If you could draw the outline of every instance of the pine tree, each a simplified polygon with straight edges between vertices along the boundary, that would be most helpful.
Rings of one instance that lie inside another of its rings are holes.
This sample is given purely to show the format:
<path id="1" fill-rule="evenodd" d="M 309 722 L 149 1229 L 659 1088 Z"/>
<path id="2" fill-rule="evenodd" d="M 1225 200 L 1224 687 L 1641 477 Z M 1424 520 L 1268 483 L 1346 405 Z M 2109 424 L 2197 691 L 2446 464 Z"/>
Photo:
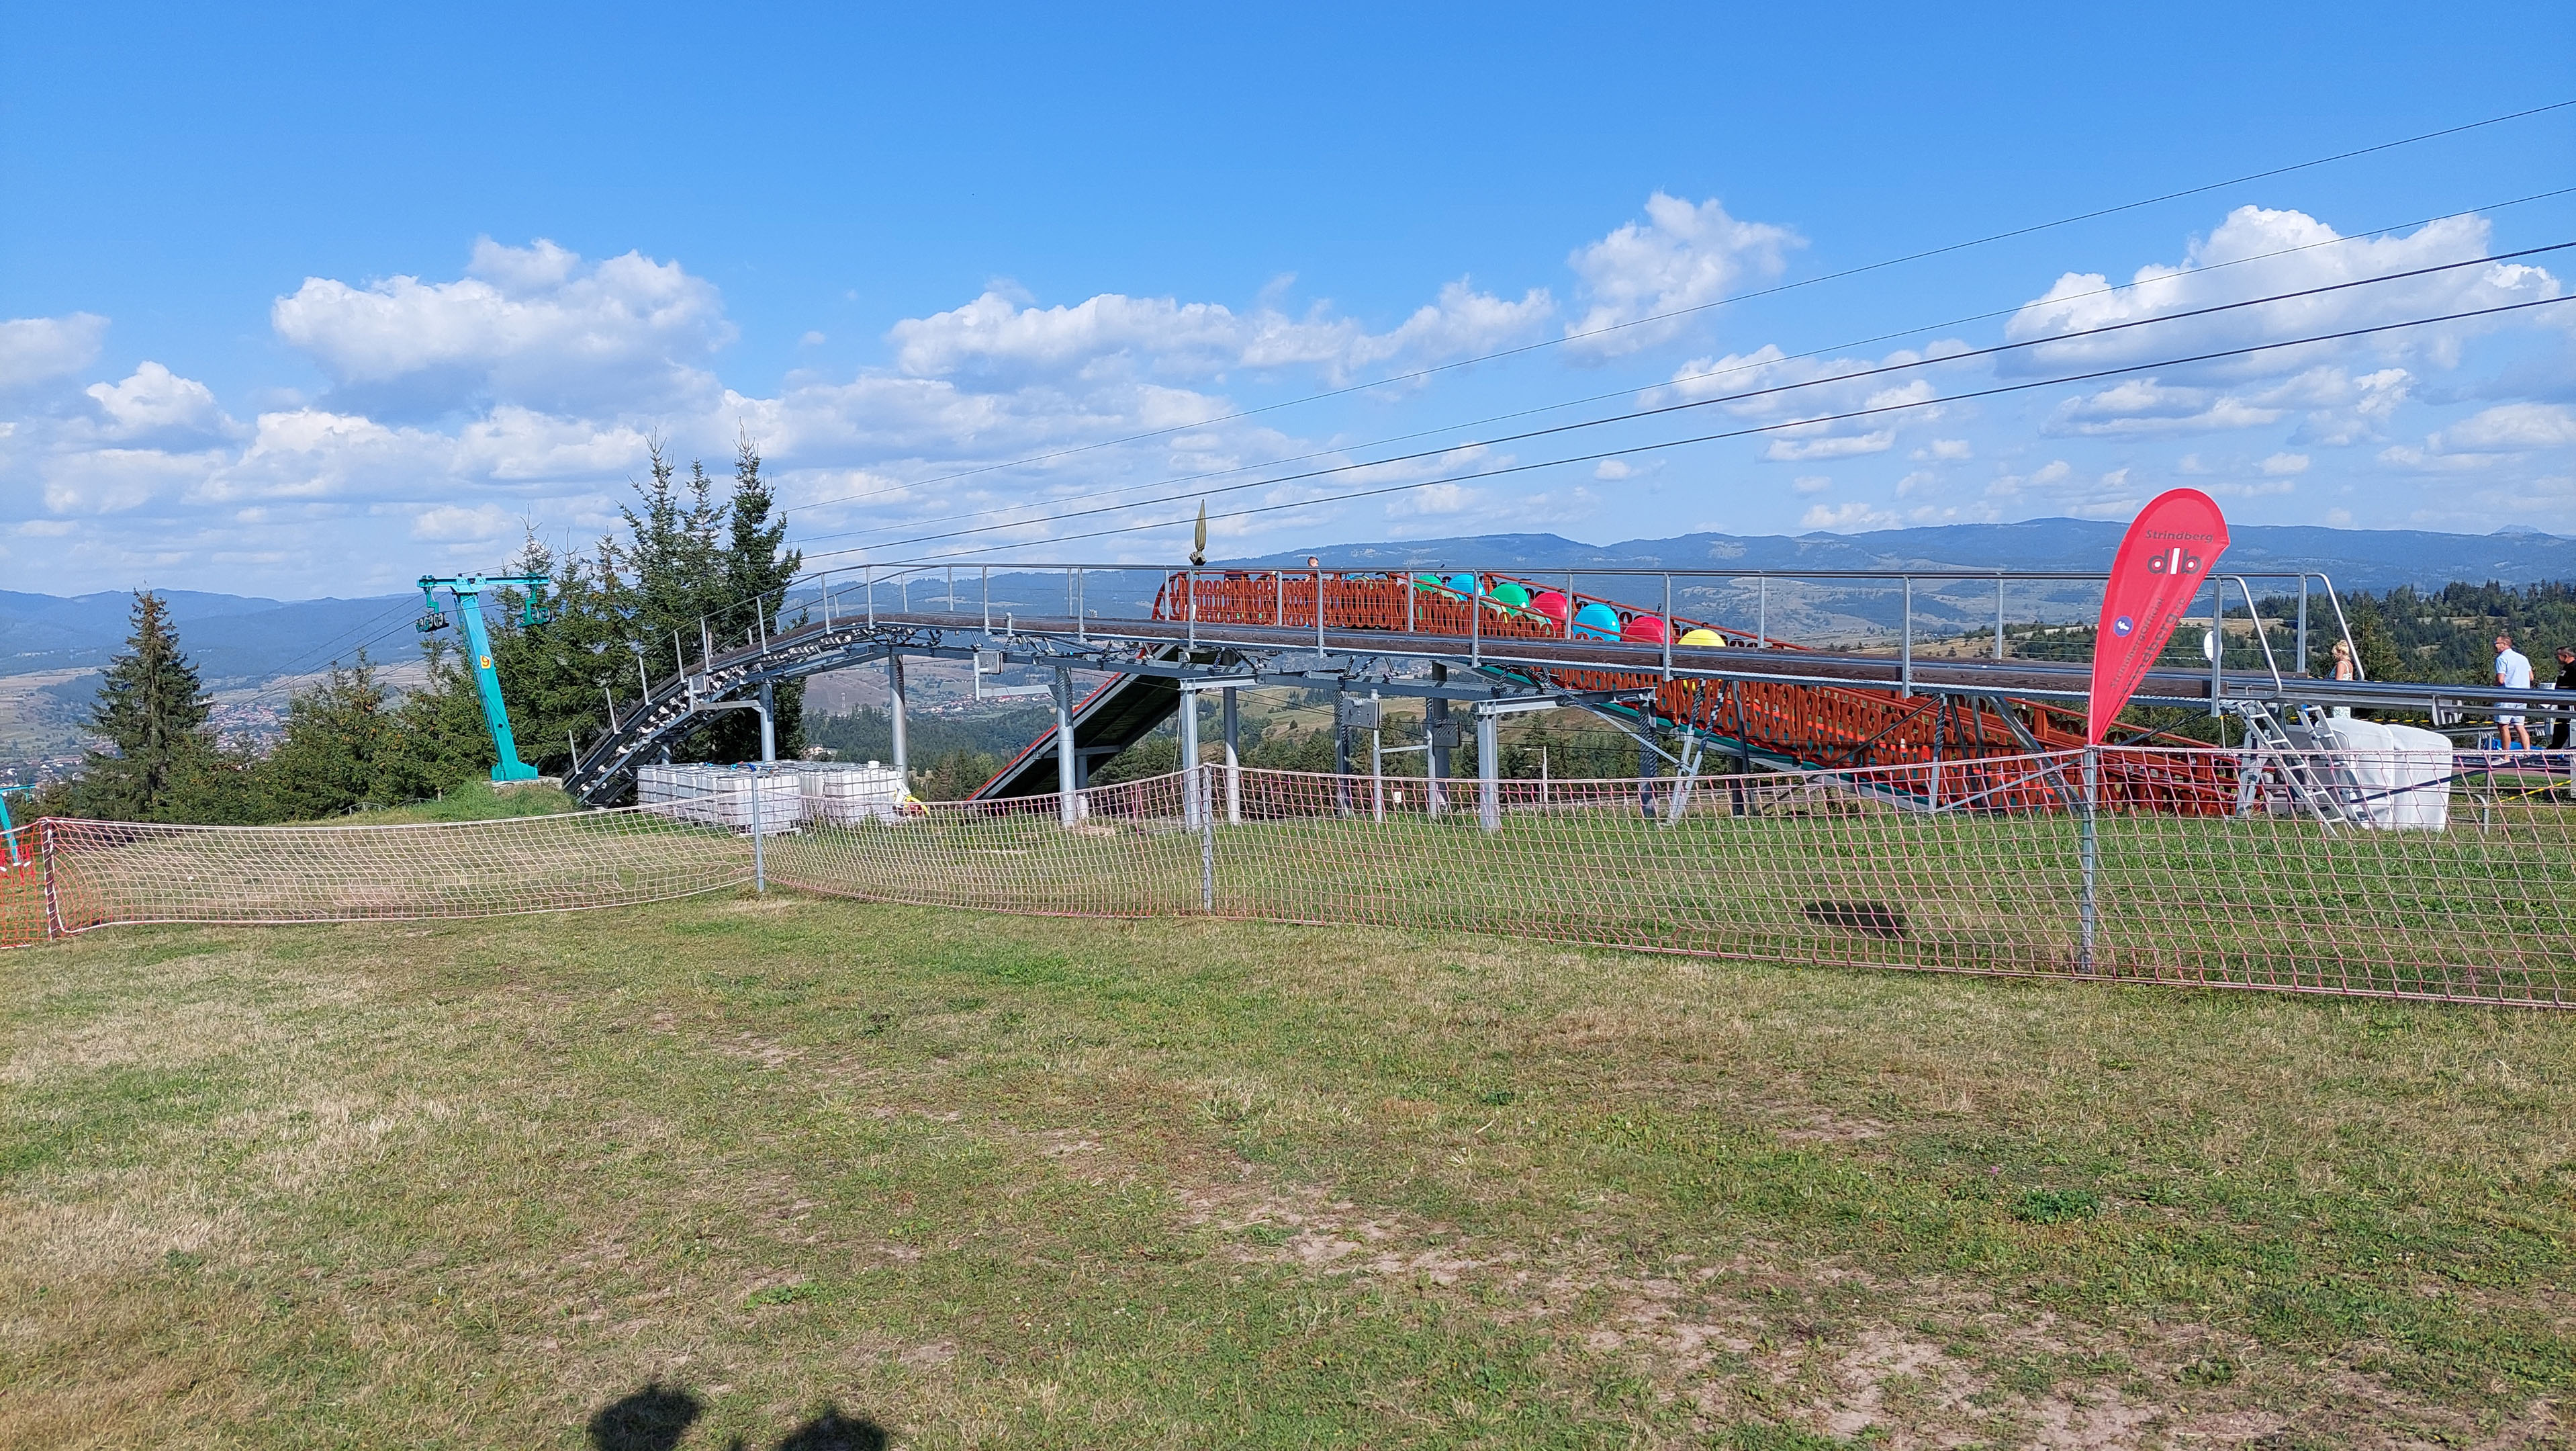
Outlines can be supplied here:
<path id="1" fill-rule="evenodd" d="M 724 604 L 717 626 L 720 638 L 741 641 L 747 634 L 776 633 L 782 628 L 783 592 L 801 569 L 801 551 L 785 548 L 786 522 L 773 516 L 776 498 L 761 472 L 762 459 L 756 447 L 746 435 L 738 440 L 733 491 L 726 508 L 730 534 L 721 557 Z M 801 681 L 779 685 L 773 692 L 775 746 L 781 758 L 795 758 L 803 749 Z M 743 712 L 710 728 L 711 760 L 752 760 L 758 757 L 759 729 L 757 718 Z"/>
<path id="2" fill-rule="evenodd" d="M 344 669 L 335 662 L 324 681 L 291 696 L 283 735 L 257 770 L 262 813 L 276 819 L 309 819 L 342 814 L 364 804 L 388 805 L 380 763 L 387 754 L 396 718 L 391 696 L 362 649 L 352 668 Z"/>
<path id="3" fill-rule="evenodd" d="M 101 684 L 91 724 L 114 747 L 114 755 L 90 751 L 72 795 L 79 814 L 105 819 L 141 820 L 164 819 L 183 790 L 208 773 L 217 752 L 206 728 L 212 709 L 195 668 L 181 650 L 163 600 L 147 590 L 135 595 L 126 652 L 114 657 Z"/>

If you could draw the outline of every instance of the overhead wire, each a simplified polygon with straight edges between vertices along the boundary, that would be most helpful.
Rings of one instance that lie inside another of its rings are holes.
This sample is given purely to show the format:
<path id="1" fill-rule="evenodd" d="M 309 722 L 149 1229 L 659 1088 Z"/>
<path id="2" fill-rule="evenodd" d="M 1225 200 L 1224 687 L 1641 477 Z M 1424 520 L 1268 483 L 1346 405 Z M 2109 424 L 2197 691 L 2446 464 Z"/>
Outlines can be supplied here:
<path id="1" fill-rule="evenodd" d="M 407 601 L 375 616 L 338 636 L 323 646 L 306 651 L 286 666 L 270 673 L 269 682 L 252 694 L 227 704 L 234 708 L 252 705 L 293 688 L 291 682 L 301 679 L 326 661 L 336 667 L 343 652 L 363 650 L 388 638 L 410 625 L 384 627 L 384 622 L 412 610 Z"/>
<path id="2" fill-rule="evenodd" d="M 2249 183 L 2285 175 L 2574 107 L 2576 98 L 2421 133 L 2313 159 L 2032 224 L 1600 327 L 1440 364 L 1194 421 L 952 472 L 898 486 L 790 506 L 780 514 L 858 501 L 998 471 L 1020 468 L 1367 391 L 1737 304 L 1892 268 Z"/>
<path id="3" fill-rule="evenodd" d="M 1258 469 L 1280 467 L 1463 429 L 1481 427 L 1637 393 L 1652 388 L 1670 388 L 1809 359 L 1852 348 L 2015 314 L 2030 306 L 2026 303 L 1939 322 L 1910 327 L 1790 354 L 1603 392 L 1349 445 L 1230 467 L 955 514 L 804 535 L 798 542 L 800 547 L 825 541 L 854 538 L 1032 510 L 1048 509 L 1150 489 L 1218 479 Z M 2566 187 L 2432 217 L 2366 229 L 2353 234 L 2223 261 L 2195 269 L 2048 299 L 2057 305 L 2207 275 L 2229 268 L 2373 238 L 2392 232 L 2576 193 L 2576 187 Z"/>
<path id="4" fill-rule="evenodd" d="M 2187 310 L 1849 372 L 1664 405 L 1401 454 L 1189 492 L 1063 512 L 1041 517 L 925 534 L 869 546 L 807 554 L 807 558 L 834 557 L 1037 526 L 1161 504 L 1416 462 L 1469 449 L 1485 449 L 1573 431 L 1636 421 L 1690 410 L 1745 402 L 1811 388 L 1843 384 L 2030 349 L 2058 346 L 2108 334 L 2402 280 L 2573 248 L 2576 242 L 2564 242 Z"/>
<path id="5" fill-rule="evenodd" d="M 1205 515 L 1210 522 L 1347 502 L 1451 483 L 1474 482 L 1548 468 L 1627 457 L 1636 454 L 1904 412 L 1913 410 L 2252 354 L 2562 304 L 2576 300 L 2576 294 L 2546 298 L 2158 360 L 1923 399 L 1915 399 L 1847 411 L 1508 466 Z M 968 549 L 889 564 L 920 565 L 1192 524 L 1193 517 L 1180 517 L 1075 534 Z"/>

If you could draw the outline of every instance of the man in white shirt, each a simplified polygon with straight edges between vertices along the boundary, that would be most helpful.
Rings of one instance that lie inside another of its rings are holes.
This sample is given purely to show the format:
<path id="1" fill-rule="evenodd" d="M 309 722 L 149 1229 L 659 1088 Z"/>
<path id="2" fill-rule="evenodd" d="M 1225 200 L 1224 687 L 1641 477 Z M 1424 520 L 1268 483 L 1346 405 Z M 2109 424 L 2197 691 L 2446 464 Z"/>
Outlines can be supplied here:
<path id="1" fill-rule="evenodd" d="M 2496 638 L 2495 680 L 2500 687 L 2528 691 L 2532 686 L 2532 668 L 2527 658 L 2515 650 L 2510 634 L 2500 633 Z M 2532 750 L 2533 744 L 2525 719 L 2524 708 L 2520 703 L 2499 701 L 2496 716 L 2502 743 L 2508 751 L 2515 749 L 2515 736 L 2520 736 L 2520 749 Z"/>

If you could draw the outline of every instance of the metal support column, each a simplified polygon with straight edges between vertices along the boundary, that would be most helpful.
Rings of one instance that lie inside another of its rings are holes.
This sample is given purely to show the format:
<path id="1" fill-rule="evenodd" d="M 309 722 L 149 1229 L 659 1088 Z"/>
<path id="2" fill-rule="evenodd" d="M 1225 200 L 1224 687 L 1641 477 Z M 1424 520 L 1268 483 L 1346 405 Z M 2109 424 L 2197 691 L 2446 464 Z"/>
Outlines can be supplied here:
<path id="1" fill-rule="evenodd" d="M 2296 673 L 2303 676 L 2310 674 L 2308 636 L 2309 575 L 2302 574 L 2300 580 L 2300 592 L 2296 628 Z"/>
<path id="2" fill-rule="evenodd" d="M 1073 717 L 1073 687 L 1070 669 L 1059 665 L 1054 671 L 1051 690 L 1056 718 L 1055 725 L 1058 762 L 1060 823 L 1067 829 L 1078 824 L 1080 809 Z"/>
<path id="3" fill-rule="evenodd" d="M 1913 579 L 1909 574 L 1903 581 L 1903 613 L 1900 670 L 1900 696 L 1910 698 L 1913 694 L 1911 679 L 1912 651 Z"/>
<path id="4" fill-rule="evenodd" d="M 774 727 L 774 687 L 771 681 L 763 681 L 759 688 L 760 712 L 760 760 L 765 766 L 776 762 L 776 743 Z"/>
<path id="5" fill-rule="evenodd" d="M 1221 726 L 1223 738 L 1226 791 L 1226 807 L 1225 818 L 1228 824 L 1239 824 L 1241 820 L 1241 781 L 1239 695 L 1237 687 L 1228 686 L 1221 691 Z"/>
<path id="6" fill-rule="evenodd" d="M 889 697 L 889 719 L 891 738 L 891 764 L 899 779 L 909 784 L 906 674 L 903 656 L 891 652 L 887 658 Z"/>

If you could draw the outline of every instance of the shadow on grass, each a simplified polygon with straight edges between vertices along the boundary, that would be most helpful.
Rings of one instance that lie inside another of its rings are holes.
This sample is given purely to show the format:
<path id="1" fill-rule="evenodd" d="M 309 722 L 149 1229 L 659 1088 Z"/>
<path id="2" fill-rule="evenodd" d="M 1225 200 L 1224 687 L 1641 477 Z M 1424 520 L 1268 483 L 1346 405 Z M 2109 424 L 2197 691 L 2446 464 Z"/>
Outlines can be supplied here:
<path id="1" fill-rule="evenodd" d="M 594 1451 L 674 1451 L 703 1412 L 702 1404 L 694 1394 L 654 1382 L 607 1405 L 593 1415 L 586 1428 Z M 888 1432 L 868 1417 L 847 1418 L 836 1405 L 827 1404 L 820 1413 L 794 1429 L 776 1445 L 776 1451 L 884 1451 L 889 1443 Z M 729 1443 L 728 1451 L 743 1451 L 745 1443 L 738 1439 Z"/>

